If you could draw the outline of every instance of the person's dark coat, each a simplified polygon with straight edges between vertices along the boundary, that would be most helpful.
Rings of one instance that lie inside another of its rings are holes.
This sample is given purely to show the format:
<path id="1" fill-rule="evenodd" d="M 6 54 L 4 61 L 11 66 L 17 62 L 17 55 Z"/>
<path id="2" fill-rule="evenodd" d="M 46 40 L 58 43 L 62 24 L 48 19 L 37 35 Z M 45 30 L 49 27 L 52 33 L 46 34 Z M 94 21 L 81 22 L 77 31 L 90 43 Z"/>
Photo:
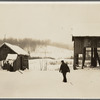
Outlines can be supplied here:
<path id="1" fill-rule="evenodd" d="M 60 67 L 60 70 L 59 71 L 63 73 L 70 72 L 70 70 L 67 64 L 63 63 L 62 63 Z"/>
<path id="2" fill-rule="evenodd" d="M 61 61 L 62 63 L 60 67 L 59 72 L 61 72 L 63 76 L 63 82 L 67 82 L 66 73 L 69 72 L 70 72 L 70 70 L 67 64 L 64 63 L 64 61 Z"/>

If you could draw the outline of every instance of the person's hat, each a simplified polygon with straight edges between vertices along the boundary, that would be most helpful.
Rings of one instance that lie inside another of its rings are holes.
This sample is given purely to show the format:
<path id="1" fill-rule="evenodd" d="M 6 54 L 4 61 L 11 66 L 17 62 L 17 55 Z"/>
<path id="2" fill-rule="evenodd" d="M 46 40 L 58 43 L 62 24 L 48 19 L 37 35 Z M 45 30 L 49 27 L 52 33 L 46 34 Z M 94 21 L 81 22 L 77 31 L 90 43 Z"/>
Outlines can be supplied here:
<path id="1" fill-rule="evenodd" d="M 61 62 L 64 62 L 64 60 L 61 60 Z"/>

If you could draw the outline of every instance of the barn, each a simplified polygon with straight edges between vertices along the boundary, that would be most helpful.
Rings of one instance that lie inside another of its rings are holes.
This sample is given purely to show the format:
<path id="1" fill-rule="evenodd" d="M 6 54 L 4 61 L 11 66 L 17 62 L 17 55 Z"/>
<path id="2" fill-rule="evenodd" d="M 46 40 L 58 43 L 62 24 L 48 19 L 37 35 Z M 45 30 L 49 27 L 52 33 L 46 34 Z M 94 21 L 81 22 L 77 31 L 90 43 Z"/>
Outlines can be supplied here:
<path id="1" fill-rule="evenodd" d="M 10 67 L 9 69 L 10 65 L 13 69 L 12 71 L 21 70 L 23 70 L 27 68 L 28 70 L 29 68 L 28 60 L 29 54 L 28 53 L 18 46 L 10 44 L 11 43 L 5 43 L 7 42 L 3 43 L 0 47 L 0 59 L 1 67 L 4 69 L 11 71 L 11 69 Z M 8 64 L 9 62 L 9 66 Z"/>
<path id="2" fill-rule="evenodd" d="M 81 53 L 82 57 L 82 70 L 83 68 L 85 63 L 86 57 L 86 53 L 89 48 L 90 50 L 90 58 L 91 66 L 96 67 L 97 67 L 97 63 L 98 63 L 100 67 L 100 36 L 83 36 L 85 35 L 81 36 L 77 36 L 75 35 L 73 36 L 72 37 L 72 41 L 74 41 L 74 58 L 73 69 L 78 69 L 76 67 L 79 63 L 79 56 Z"/>

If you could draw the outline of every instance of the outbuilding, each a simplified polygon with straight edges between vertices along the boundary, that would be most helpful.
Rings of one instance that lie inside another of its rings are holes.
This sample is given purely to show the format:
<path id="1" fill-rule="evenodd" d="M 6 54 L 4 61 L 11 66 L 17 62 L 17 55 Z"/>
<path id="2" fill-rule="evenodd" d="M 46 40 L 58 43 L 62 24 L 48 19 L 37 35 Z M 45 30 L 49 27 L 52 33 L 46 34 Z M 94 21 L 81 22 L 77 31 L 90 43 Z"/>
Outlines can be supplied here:
<path id="1" fill-rule="evenodd" d="M 91 65 L 90 66 L 96 67 L 97 65 L 97 60 L 100 67 L 100 54 L 99 56 L 100 52 L 100 49 L 99 51 L 100 47 L 100 36 L 72 36 L 72 41 L 74 41 L 74 58 L 73 69 L 76 69 L 76 67 L 79 63 L 79 54 L 83 55 L 82 56 L 82 69 L 83 69 L 85 62 L 86 58 L 86 54 L 88 47 L 90 50 L 90 63 Z"/>
<path id="2" fill-rule="evenodd" d="M 29 68 L 28 60 L 29 54 L 28 53 L 18 46 L 8 43 L 4 42 L 6 43 L 3 43 L 0 47 L 0 61 L 2 64 L 1 63 L 2 68 L 10 71 L 23 70 L 27 68 L 28 70 Z"/>

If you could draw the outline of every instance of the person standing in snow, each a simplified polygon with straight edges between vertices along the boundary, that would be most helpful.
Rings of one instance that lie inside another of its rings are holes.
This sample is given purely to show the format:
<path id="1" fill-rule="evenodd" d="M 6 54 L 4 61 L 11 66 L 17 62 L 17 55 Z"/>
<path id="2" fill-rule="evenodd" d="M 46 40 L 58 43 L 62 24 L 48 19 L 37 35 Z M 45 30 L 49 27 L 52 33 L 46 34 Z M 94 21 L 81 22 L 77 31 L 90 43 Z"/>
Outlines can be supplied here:
<path id="1" fill-rule="evenodd" d="M 68 63 L 65 63 L 62 59 L 61 63 L 62 63 L 60 67 L 59 72 L 61 72 L 63 76 L 63 82 L 67 82 L 67 80 L 66 76 L 67 72 L 70 72 L 70 70 L 67 64 Z"/>

